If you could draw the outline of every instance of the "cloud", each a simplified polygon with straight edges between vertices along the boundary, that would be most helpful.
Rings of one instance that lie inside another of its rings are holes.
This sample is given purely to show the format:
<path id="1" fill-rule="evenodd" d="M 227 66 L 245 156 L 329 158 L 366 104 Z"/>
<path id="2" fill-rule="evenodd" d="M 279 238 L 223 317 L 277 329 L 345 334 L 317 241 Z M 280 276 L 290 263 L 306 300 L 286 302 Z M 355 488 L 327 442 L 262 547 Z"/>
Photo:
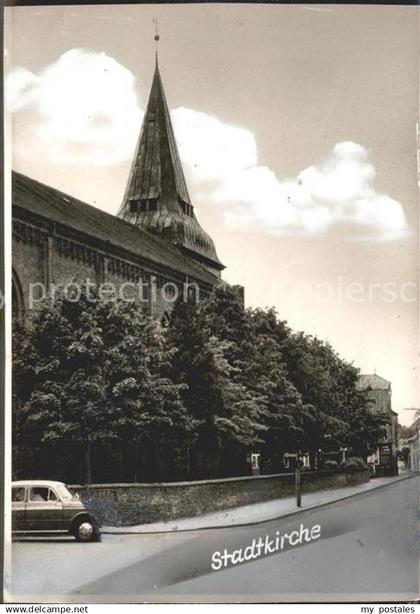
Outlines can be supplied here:
<path id="1" fill-rule="evenodd" d="M 238 231 L 253 231 L 276 235 L 318 236 L 336 230 L 352 239 L 396 239 L 407 234 L 407 224 L 401 204 L 374 188 L 376 173 L 364 146 L 351 142 L 338 143 L 326 159 L 302 170 L 295 178 L 279 177 L 270 167 L 259 165 L 256 139 L 249 130 L 227 124 L 208 114 L 181 106 L 171 113 L 180 153 L 198 204 L 209 200 L 218 203 L 226 225 Z M 15 114 L 13 151 L 22 157 L 41 156 L 47 163 L 72 166 L 77 169 L 91 165 L 110 166 L 129 160 L 133 154 L 143 113 L 137 101 L 134 74 L 106 54 L 82 49 L 71 49 L 37 74 L 20 67 L 15 67 L 6 79 L 6 108 Z"/>
<path id="2" fill-rule="evenodd" d="M 237 172 L 243 169 L 257 164 L 257 151 L 255 139 L 252 133 L 244 129 L 228 125 L 205 113 L 192 110 L 184 107 L 180 107 L 172 112 L 172 116 L 179 150 L 183 163 L 190 167 L 193 180 L 197 182 L 216 180 Z"/>
<path id="3" fill-rule="evenodd" d="M 17 67 L 9 74 L 6 80 L 6 86 L 5 90 L 6 96 L 6 109 L 11 112 L 16 112 L 24 108 L 30 104 L 39 81 L 38 77 L 26 69 L 21 67 Z"/>
<path id="4" fill-rule="evenodd" d="M 296 235 L 313 236 L 323 234 L 338 228 L 349 238 L 390 240 L 405 236 L 408 232 L 406 220 L 401 204 L 385 194 L 378 193 L 374 186 L 376 171 L 369 159 L 368 153 L 362 145 L 351 142 L 338 143 L 324 161 L 304 169 L 294 178 L 279 178 L 271 168 L 258 165 L 257 146 L 252 132 L 225 124 L 217 119 L 190 109 L 180 108 L 173 111 L 174 127 L 184 164 L 186 164 L 200 199 L 210 198 L 221 204 L 226 224 L 236 230 L 264 232 L 273 235 Z"/>
<path id="5" fill-rule="evenodd" d="M 37 75 L 21 67 L 15 67 L 6 79 L 6 109 L 19 115 L 19 120 L 25 122 L 26 117 L 27 130 L 15 132 L 14 148 L 16 152 L 26 155 L 43 154 L 53 163 L 108 165 L 127 159 L 127 151 L 132 151 L 137 136 L 132 127 L 140 125 L 141 115 L 134 87 L 135 79 L 131 72 L 106 54 L 80 49 L 72 49 L 59 57 L 57 61 L 47 66 Z"/>

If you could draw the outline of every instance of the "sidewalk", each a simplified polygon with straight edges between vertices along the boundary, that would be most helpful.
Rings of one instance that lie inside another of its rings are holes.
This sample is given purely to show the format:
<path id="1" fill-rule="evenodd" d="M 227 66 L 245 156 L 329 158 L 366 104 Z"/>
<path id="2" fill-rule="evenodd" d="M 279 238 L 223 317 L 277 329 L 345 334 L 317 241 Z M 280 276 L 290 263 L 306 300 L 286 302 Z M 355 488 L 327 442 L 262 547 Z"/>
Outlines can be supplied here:
<path id="1" fill-rule="evenodd" d="M 223 510 L 190 518 L 183 518 L 170 521 L 152 523 L 140 525 L 123 527 L 117 527 L 103 526 L 101 532 L 105 534 L 140 534 L 163 533 L 177 531 L 190 531 L 250 524 L 271 520 L 311 509 L 363 493 L 406 479 L 413 477 L 418 474 L 404 473 L 399 476 L 376 478 L 366 483 L 347 488 L 333 489 L 302 494 L 302 507 L 297 509 L 295 497 L 290 497 Z"/>

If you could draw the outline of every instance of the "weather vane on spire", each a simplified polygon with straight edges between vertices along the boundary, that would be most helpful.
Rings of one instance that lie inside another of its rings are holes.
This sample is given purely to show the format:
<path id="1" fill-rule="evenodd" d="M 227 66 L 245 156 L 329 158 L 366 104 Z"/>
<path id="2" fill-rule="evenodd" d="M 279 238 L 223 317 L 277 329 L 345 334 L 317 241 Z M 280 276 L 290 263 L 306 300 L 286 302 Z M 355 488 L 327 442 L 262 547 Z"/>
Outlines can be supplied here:
<path id="1" fill-rule="evenodd" d="M 155 45 L 155 50 L 156 66 L 158 63 L 158 43 L 160 39 L 158 27 L 158 18 L 156 17 L 153 18 L 153 22 L 155 25 L 155 33 L 154 37 Z"/>

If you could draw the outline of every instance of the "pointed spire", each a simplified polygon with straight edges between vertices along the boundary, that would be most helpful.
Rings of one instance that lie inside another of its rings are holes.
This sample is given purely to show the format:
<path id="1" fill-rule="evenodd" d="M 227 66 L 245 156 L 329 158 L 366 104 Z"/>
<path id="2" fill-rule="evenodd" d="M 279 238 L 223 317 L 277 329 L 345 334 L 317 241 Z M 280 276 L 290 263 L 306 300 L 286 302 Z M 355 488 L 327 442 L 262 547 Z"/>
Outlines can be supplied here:
<path id="1" fill-rule="evenodd" d="M 157 50 L 156 46 L 155 69 L 145 114 L 122 205 L 118 215 L 127 221 L 160 235 L 188 252 L 191 256 L 218 273 L 225 266 L 219 261 L 212 239 L 200 226 L 195 216 L 193 207 L 186 183 L 177 146 L 159 69 Z M 155 38 L 156 43 L 160 40 L 157 32 Z"/>
<path id="2" fill-rule="evenodd" d="M 152 85 L 134 160 L 131 170 L 123 205 L 127 207 L 129 201 L 139 200 L 141 201 L 159 198 L 163 206 L 169 210 L 180 211 L 181 202 L 191 205 L 191 201 L 183 172 L 161 78 L 158 65 L 156 63 Z"/>

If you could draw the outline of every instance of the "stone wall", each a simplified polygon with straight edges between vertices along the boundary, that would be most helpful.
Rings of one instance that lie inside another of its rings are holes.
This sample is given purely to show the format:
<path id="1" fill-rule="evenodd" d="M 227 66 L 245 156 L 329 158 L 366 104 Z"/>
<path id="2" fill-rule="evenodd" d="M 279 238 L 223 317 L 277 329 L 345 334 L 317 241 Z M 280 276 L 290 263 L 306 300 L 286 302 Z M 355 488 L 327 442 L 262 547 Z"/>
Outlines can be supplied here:
<path id="1" fill-rule="evenodd" d="M 146 484 L 97 484 L 90 486 L 89 491 L 83 486 L 70 486 L 73 492 L 78 492 L 81 498 L 98 517 L 103 525 L 114 526 L 127 526 L 196 516 L 216 511 L 294 495 L 294 473 L 264 476 L 258 476 L 189 482 Z M 302 494 L 325 489 L 346 487 L 369 481 L 369 469 L 345 474 L 333 471 L 309 472 L 302 472 Z"/>

